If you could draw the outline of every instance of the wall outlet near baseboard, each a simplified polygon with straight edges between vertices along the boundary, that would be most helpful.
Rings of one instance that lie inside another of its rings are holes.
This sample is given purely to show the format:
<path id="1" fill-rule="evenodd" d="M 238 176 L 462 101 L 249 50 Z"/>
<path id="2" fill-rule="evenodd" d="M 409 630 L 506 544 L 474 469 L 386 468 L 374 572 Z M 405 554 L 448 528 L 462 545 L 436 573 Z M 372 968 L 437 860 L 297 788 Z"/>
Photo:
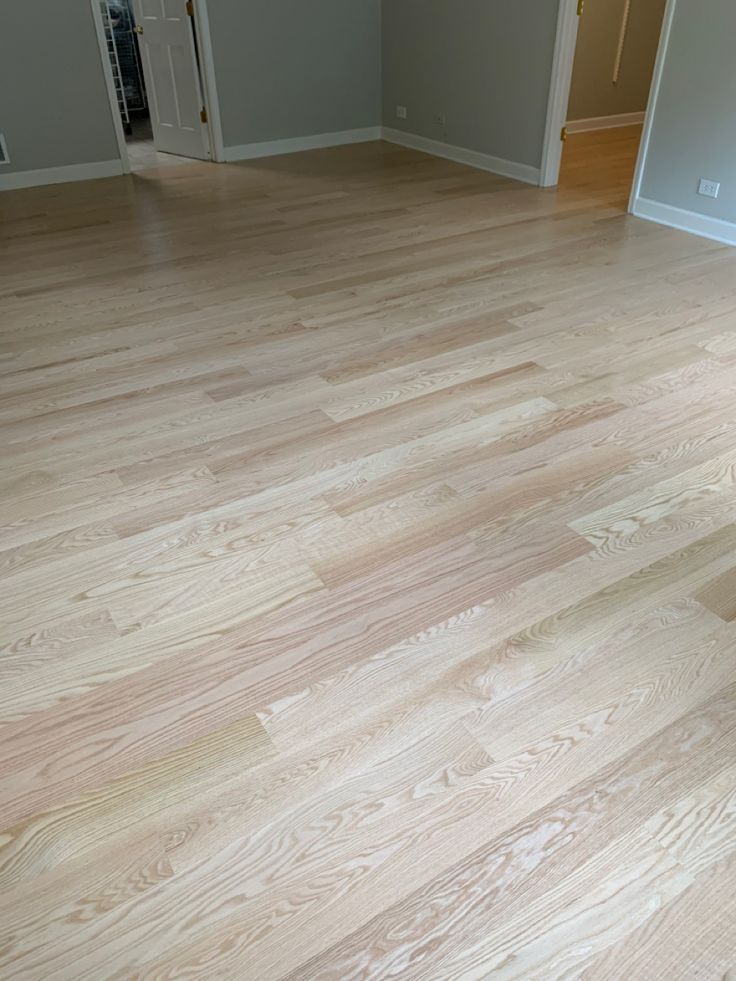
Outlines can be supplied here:
<path id="1" fill-rule="evenodd" d="M 442 126 L 446 125 L 446 117 L 445 113 L 438 112 L 433 115 L 433 120 L 436 125 Z"/>
<path id="2" fill-rule="evenodd" d="M 700 178 L 698 189 L 698 194 L 713 198 L 717 198 L 720 191 L 720 183 L 715 181 Z"/>
<path id="3" fill-rule="evenodd" d="M 396 117 L 403 120 L 406 120 L 408 115 L 407 111 L 407 107 L 402 105 L 396 105 Z"/>

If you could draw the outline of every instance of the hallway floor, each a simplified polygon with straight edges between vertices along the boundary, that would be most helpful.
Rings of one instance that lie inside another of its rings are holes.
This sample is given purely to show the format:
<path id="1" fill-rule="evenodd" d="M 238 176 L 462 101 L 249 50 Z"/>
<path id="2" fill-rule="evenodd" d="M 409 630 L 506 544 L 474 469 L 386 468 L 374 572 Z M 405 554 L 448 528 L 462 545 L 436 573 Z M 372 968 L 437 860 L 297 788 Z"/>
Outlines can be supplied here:
<path id="1" fill-rule="evenodd" d="M 628 210 L 629 199 L 643 127 L 638 125 L 569 135 L 563 153 L 560 180 L 561 187 L 566 191 L 572 191 L 602 205 L 617 207 L 624 211 Z"/>
<path id="2" fill-rule="evenodd" d="M 132 119 L 133 134 L 125 140 L 132 173 L 174 166 L 191 164 L 201 162 L 194 159 L 157 151 L 154 144 L 153 134 L 149 119 Z"/>

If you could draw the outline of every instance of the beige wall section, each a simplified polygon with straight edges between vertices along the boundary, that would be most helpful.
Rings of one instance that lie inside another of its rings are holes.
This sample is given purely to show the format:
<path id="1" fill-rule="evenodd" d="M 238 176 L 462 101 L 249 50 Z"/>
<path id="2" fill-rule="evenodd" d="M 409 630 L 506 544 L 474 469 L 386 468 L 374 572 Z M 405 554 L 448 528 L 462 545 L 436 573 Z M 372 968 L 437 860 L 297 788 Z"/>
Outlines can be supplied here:
<path id="1" fill-rule="evenodd" d="M 626 43 L 624 50 L 619 83 L 612 82 L 616 54 L 626 0 L 587 0 L 580 24 L 568 111 L 569 121 L 645 111 L 647 105 L 655 60 L 659 42 L 666 0 L 633 0 Z"/>

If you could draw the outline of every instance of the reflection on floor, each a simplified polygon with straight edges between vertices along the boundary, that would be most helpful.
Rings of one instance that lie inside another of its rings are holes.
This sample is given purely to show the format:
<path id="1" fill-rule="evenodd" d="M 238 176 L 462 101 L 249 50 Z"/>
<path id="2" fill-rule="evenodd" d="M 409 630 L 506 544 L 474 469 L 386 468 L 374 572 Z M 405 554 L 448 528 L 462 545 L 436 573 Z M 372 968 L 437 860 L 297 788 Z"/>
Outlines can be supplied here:
<path id="1" fill-rule="evenodd" d="M 127 138 L 127 147 L 131 170 L 135 172 L 157 168 L 190 164 L 198 162 L 194 159 L 157 151 L 154 145 L 150 119 L 139 119 L 132 122 L 133 134 Z"/>

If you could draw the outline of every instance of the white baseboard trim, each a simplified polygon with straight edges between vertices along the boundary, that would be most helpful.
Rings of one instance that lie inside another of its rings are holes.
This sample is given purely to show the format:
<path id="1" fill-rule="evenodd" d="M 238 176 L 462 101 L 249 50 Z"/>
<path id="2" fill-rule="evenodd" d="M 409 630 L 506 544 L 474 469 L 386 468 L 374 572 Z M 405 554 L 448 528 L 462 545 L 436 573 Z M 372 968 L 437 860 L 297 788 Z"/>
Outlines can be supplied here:
<path id="1" fill-rule="evenodd" d="M 224 147 L 224 158 L 226 162 L 234 162 L 339 146 L 381 140 L 381 127 L 363 128 L 266 142 Z"/>
<path id="2" fill-rule="evenodd" d="M 336 132 L 303 137 L 224 147 L 224 158 L 226 162 L 237 162 L 331 147 L 383 140 L 480 169 L 535 185 L 539 184 L 540 172 L 537 168 L 481 153 L 390 128 L 371 127 L 360 129 Z"/>
<path id="3" fill-rule="evenodd" d="M 66 166 L 34 170 L 20 171 L 8 174 L 0 175 L 0 191 L 88 180 L 118 176 L 123 175 L 123 167 L 121 159 Z"/>
<path id="4" fill-rule="evenodd" d="M 736 246 L 736 224 L 657 202 L 649 199 L 640 197 L 635 200 L 632 212 L 635 216 L 729 245 Z"/>
<path id="5" fill-rule="evenodd" d="M 566 123 L 567 133 L 572 134 L 637 125 L 643 125 L 645 117 L 645 111 L 571 120 Z"/>
<path id="6" fill-rule="evenodd" d="M 385 141 L 423 152 L 462 164 L 534 185 L 539 185 L 541 173 L 539 168 L 478 152 L 391 128 L 383 128 L 383 137 Z"/>

